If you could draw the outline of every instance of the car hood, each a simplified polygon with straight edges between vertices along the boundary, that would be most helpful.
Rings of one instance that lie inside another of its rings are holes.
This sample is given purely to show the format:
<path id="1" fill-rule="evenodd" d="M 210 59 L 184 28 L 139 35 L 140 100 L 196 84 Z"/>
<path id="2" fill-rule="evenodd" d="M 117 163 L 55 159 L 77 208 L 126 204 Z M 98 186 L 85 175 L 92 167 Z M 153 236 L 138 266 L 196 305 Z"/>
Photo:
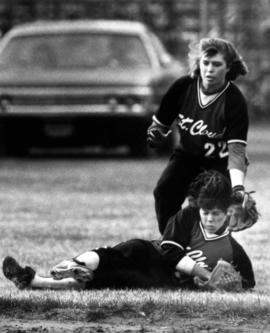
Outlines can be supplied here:
<path id="1" fill-rule="evenodd" d="M 40 71 L 12 70 L 0 70 L 0 87 L 23 86 L 85 86 L 127 86 L 148 85 L 162 76 L 159 71 L 135 69 L 137 70 L 114 70 L 106 71 L 102 70 L 86 71 L 46 71 L 48 72 Z"/>

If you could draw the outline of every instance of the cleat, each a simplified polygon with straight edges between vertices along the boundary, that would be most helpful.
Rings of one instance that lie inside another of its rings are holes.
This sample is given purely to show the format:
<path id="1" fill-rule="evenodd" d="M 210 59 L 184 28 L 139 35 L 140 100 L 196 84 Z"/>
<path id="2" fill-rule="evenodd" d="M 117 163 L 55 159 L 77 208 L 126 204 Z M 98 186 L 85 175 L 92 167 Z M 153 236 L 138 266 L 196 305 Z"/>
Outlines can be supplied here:
<path id="1" fill-rule="evenodd" d="M 79 262 L 75 259 L 67 259 L 69 260 L 65 260 L 53 267 L 50 273 L 55 280 L 59 280 L 72 277 L 73 278 L 79 282 L 88 282 L 92 280 L 93 278 L 93 271 L 85 266 L 85 264 Z"/>
<path id="2" fill-rule="evenodd" d="M 31 267 L 27 266 L 25 268 L 21 267 L 15 259 L 9 256 L 8 256 L 4 259 L 2 269 L 3 269 L 3 273 L 6 278 L 10 280 L 20 289 L 24 289 L 28 287 L 33 279 L 35 275 L 35 272 Z"/>

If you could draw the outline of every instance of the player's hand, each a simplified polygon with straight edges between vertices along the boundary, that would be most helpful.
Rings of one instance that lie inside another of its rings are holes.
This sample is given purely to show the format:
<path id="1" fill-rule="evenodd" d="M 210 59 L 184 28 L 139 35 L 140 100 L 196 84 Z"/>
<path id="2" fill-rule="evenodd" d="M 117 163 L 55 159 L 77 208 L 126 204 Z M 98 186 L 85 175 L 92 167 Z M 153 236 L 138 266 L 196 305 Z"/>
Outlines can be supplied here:
<path id="1" fill-rule="evenodd" d="M 242 200 L 238 203 L 236 201 L 232 203 L 228 210 L 229 224 L 228 228 L 232 231 L 239 231 L 244 230 L 251 227 L 252 226 L 258 221 L 260 215 L 257 209 L 256 202 L 254 198 L 250 195 L 255 191 L 251 192 L 245 192 Z"/>
<path id="2" fill-rule="evenodd" d="M 216 291 L 214 290 L 223 291 L 229 291 L 238 292 L 243 290 L 242 285 L 242 278 L 239 272 L 237 272 L 233 266 L 229 263 L 221 259 L 220 259 L 215 267 L 212 272 L 210 278 L 206 281 L 201 280 L 198 276 L 194 277 L 194 282 L 197 287 L 202 290 L 211 291 Z"/>
<path id="3" fill-rule="evenodd" d="M 151 148 L 158 148 L 163 144 L 166 139 L 171 133 L 172 131 L 170 130 L 166 127 L 161 126 L 155 122 L 153 122 L 150 126 L 147 131 L 147 141 Z"/>
<path id="4" fill-rule="evenodd" d="M 232 193 L 231 198 L 233 203 L 236 204 L 242 204 L 244 200 L 245 194 L 245 189 L 243 185 L 237 185 L 232 188 Z"/>

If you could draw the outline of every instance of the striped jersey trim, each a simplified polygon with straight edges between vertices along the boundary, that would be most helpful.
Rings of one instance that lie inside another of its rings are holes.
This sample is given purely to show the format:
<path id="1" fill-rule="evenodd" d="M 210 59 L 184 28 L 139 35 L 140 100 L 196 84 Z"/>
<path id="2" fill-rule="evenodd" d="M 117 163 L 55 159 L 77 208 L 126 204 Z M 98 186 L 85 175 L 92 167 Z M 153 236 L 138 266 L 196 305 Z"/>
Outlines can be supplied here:
<path id="1" fill-rule="evenodd" d="M 202 232 L 204 239 L 208 241 L 212 241 L 223 238 L 229 235 L 229 233 L 230 233 L 228 229 L 225 230 L 223 234 L 219 235 L 216 235 L 212 237 L 207 236 L 207 235 L 203 227 L 201 222 L 200 223 L 199 222 L 200 228 Z"/>
<path id="2" fill-rule="evenodd" d="M 228 88 L 230 84 L 230 82 L 227 83 L 227 84 L 222 91 L 221 91 L 210 101 L 206 104 L 204 106 L 202 103 L 200 95 L 200 83 L 198 78 L 197 83 L 197 93 L 199 104 L 202 109 L 206 108 L 217 100 Z"/>
<path id="3" fill-rule="evenodd" d="M 228 145 L 230 143 L 241 143 L 245 145 L 247 145 L 247 141 L 238 139 L 232 139 L 227 141 Z"/>
<path id="4" fill-rule="evenodd" d="M 163 124 L 157 119 L 155 115 L 153 115 L 152 120 L 157 124 L 162 127 L 167 129 L 168 128 L 170 127 L 168 126 Z"/>
<path id="5" fill-rule="evenodd" d="M 161 246 L 165 244 L 168 244 L 173 245 L 180 248 L 180 249 L 184 250 L 184 248 L 179 244 L 173 241 L 162 241 L 161 244 Z"/>

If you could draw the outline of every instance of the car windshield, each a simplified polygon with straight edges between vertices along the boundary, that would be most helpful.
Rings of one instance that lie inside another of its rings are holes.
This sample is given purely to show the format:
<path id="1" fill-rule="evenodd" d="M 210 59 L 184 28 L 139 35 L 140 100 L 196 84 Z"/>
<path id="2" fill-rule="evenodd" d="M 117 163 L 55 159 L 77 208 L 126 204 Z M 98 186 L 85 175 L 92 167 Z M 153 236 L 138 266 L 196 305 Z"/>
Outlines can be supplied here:
<path id="1" fill-rule="evenodd" d="M 149 58 L 141 39 L 135 35 L 131 35 L 91 33 L 86 33 L 34 35 L 17 37 L 10 40 L 10 41 L 3 50 L 0 59 L 1 67 L 19 67 L 24 68 L 28 67 L 42 69 L 60 69 L 64 70 L 81 69 L 94 69 L 103 67 L 120 68 L 148 68 L 151 66 Z"/>

